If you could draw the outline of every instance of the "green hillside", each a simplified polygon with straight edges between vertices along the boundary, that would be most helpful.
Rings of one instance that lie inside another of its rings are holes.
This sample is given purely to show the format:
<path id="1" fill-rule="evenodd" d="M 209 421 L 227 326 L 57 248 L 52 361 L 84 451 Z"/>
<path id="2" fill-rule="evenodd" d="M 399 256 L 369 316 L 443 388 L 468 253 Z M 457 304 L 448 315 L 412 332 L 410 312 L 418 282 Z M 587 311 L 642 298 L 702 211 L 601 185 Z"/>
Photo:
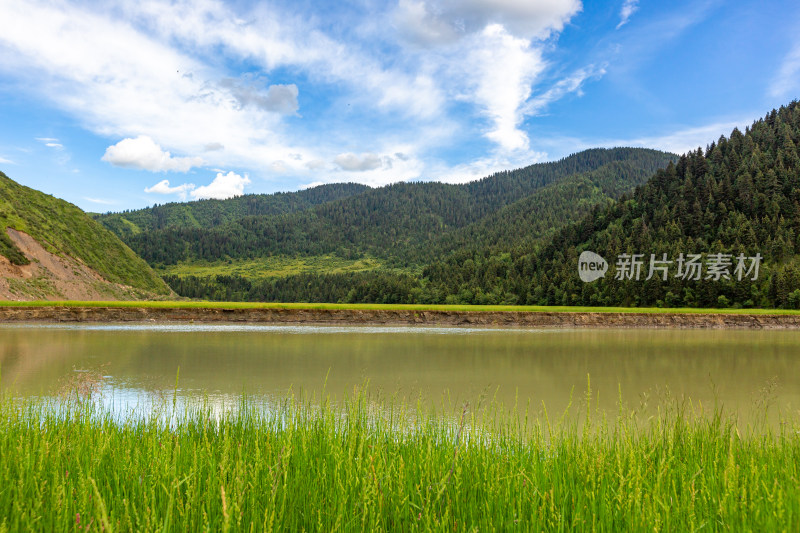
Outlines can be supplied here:
<path id="1" fill-rule="evenodd" d="M 305 210 L 274 215 L 247 216 L 215 227 L 172 226 L 133 233 L 116 229 L 131 247 L 151 264 L 173 265 L 182 262 L 255 259 L 279 255 L 291 257 L 334 254 L 345 259 L 369 257 L 390 260 L 395 266 L 412 267 L 438 257 L 450 248 L 449 239 L 465 238 L 452 233 L 493 216 L 483 224 L 500 225 L 507 223 L 498 211 L 533 195 L 527 208 L 547 214 L 546 222 L 533 229 L 524 225 L 514 230 L 512 235 L 527 237 L 540 236 L 581 216 L 589 205 L 618 197 L 676 157 L 672 155 L 652 150 L 620 148 L 588 150 L 553 163 L 538 164 L 514 171 L 499 173 L 476 182 L 462 185 L 449 185 L 436 182 L 414 183 L 399 183 L 326 202 Z M 495 232 L 498 239 L 510 232 L 499 227 Z M 600 173 L 590 176 L 579 176 L 596 171 Z M 606 171 L 598 171 L 609 164 Z"/>
<path id="2" fill-rule="evenodd" d="M 438 255 L 421 268 L 413 265 L 407 272 L 386 270 L 327 273 L 304 272 L 279 278 L 253 279 L 234 276 L 211 278 L 171 277 L 167 280 L 182 294 L 201 297 L 232 295 L 242 299 L 274 301 L 338 301 L 349 302 L 627 306 L 800 308 L 800 104 L 796 102 L 772 111 L 743 131 L 736 130 L 660 169 L 643 185 L 622 195 L 627 181 L 608 179 L 625 172 L 626 162 L 605 163 L 592 170 L 556 179 L 525 196 L 498 207 L 476 220 L 455 228 L 445 225 L 438 236 L 418 241 L 418 247 L 393 246 L 401 254 L 421 249 Z M 594 251 L 610 263 L 606 277 L 586 284 L 578 276 L 578 256 L 584 251 Z M 621 254 L 643 254 L 640 279 L 623 278 L 616 263 Z M 681 253 L 684 261 L 692 254 L 699 254 L 699 276 L 677 276 Z M 666 253 L 667 279 L 659 272 L 648 281 L 650 254 L 661 260 Z M 724 262 L 720 277 L 708 270 L 714 256 Z M 758 275 L 750 269 L 757 254 L 760 258 Z M 737 272 L 740 256 L 745 269 Z M 635 182 L 641 175 L 628 173 Z M 615 202 L 608 198 L 622 194 Z"/>
<path id="3" fill-rule="evenodd" d="M 796 102 L 771 112 L 741 133 L 737 128 L 728 136 L 681 157 L 677 163 L 661 170 L 643 186 L 611 205 L 597 208 L 579 222 L 564 227 L 541 249 L 519 247 L 505 255 L 489 253 L 455 256 L 425 268 L 426 288 L 430 293 L 456 295 L 458 301 L 475 300 L 477 294 L 496 294 L 526 304 L 723 307 L 731 306 L 800 308 L 800 169 L 800 104 Z M 677 278 L 677 260 L 681 254 L 701 254 L 703 264 L 710 254 L 724 254 L 730 263 L 727 269 L 728 278 L 711 279 L 703 269 L 700 280 Z M 608 261 L 611 269 L 605 278 L 585 284 L 578 277 L 578 255 L 586 249 L 597 253 Z M 646 255 L 641 279 L 616 279 L 615 262 L 621 253 Z M 746 258 L 760 254 L 763 259 L 756 280 L 752 274 L 739 277 L 735 271 L 740 253 Z M 650 254 L 673 261 L 666 282 L 657 275 L 647 282 Z"/>
<path id="4" fill-rule="evenodd" d="M 493 253 L 505 254 L 521 246 L 538 246 L 565 225 L 578 220 L 599 204 L 606 205 L 645 182 L 656 171 L 678 157 L 654 150 L 620 148 L 587 150 L 553 163 L 544 163 L 494 175 L 462 186 L 437 183 L 400 183 L 327 202 L 305 210 L 277 215 L 249 216 L 211 228 L 171 227 L 123 235 L 129 245 L 151 263 L 180 295 L 210 299 L 292 301 L 443 302 L 454 297 L 441 286 L 430 292 L 421 276 L 424 266 L 448 257 Z M 486 303 L 504 303 L 506 295 L 494 295 Z"/>
<path id="5" fill-rule="evenodd" d="M 80 260 L 111 283 L 126 285 L 155 294 L 169 294 L 170 290 L 151 268 L 112 233 L 72 204 L 18 184 L 0 171 L 0 252 L 14 265 L 24 265 L 30 262 L 8 236 L 6 229 L 11 228 L 27 233 L 48 251 L 59 256 L 67 255 Z"/>
<path id="6" fill-rule="evenodd" d="M 303 210 L 323 203 L 358 194 L 370 188 L 354 182 L 322 185 L 297 192 L 253 195 L 245 195 L 225 200 L 210 199 L 183 203 L 169 203 L 148 208 L 117 213 L 95 214 L 94 218 L 120 236 L 128 236 L 142 232 L 167 228 L 208 228 L 221 225 L 248 216 L 285 214 Z"/>
<path id="7" fill-rule="evenodd" d="M 551 236 L 566 223 L 580 219 L 591 211 L 595 206 L 611 203 L 623 194 L 646 182 L 664 161 L 659 158 L 654 158 L 651 165 L 626 161 L 616 161 L 605 164 L 595 170 L 574 174 L 538 189 L 523 198 L 501 208 L 471 224 L 435 237 L 432 242 L 419 243 L 411 256 L 417 258 L 424 258 L 427 262 L 434 261 L 449 253 L 464 250 L 477 250 L 487 248 L 510 250 L 518 246 L 533 245 Z"/>

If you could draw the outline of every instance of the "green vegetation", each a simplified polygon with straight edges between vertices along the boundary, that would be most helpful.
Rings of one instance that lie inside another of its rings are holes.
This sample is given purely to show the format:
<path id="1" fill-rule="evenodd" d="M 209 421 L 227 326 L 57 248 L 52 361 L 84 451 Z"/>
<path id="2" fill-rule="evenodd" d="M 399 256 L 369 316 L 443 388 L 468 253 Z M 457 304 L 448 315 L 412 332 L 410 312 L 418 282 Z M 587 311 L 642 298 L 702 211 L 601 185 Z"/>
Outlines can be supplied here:
<path id="1" fill-rule="evenodd" d="M 370 257 L 391 261 L 396 267 L 419 266 L 450 249 L 450 234 L 492 215 L 498 228 L 490 237 L 497 239 L 515 238 L 520 233 L 499 210 L 531 196 L 525 209 L 543 210 L 539 217 L 542 221 L 537 230 L 542 236 L 552 229 L 551 224 L 562 225 L 578 218 L 597 202 L 609 201 L 643 182 L 657 169 L 676 159 L 673 155 L 653 150 L 618 148 L 588 150 L 553 163 L 538 164 L 510 172 L 502 172 L 479 181 L 461 185 L 451 185 L 434 182 L 416 183 L 399 183 L 326 202 L 305 210 L 278 214 L 239 217 L 225 224 L 199 227 L 188 224 L 173 224 L 133 234 L 109 224 L 137 253 L 152 265 L 168 265 L 183 262 L 262 258 L 277 255 L 295 257 L 333 254 L 349 260 Z"/>
<path id="2" fill-rule="evenodd" d="M 460 211 L 453 202 L 441 204 L 446 218 L 413 218 L 391 225 L 388 220 L 394 204 L 369 220 L 373 225 L 367 233 L 347 230 L 328 218 L 320 217 L 319 228 L 338 228 L 334 252 L 344 258 L 355 249 L 357 258 L 364 250 L 397 269 L 342 273 L 308 272 L 258 280 L 245 276 L 170 276 L 165 279 L 178 293 L 193 298 L 262 301 L 352 302 L 497 305 L 561 305 L 576 306 L 800 308 L 800 164 L 800 104 L 795 102 L 772 112 L 742 132 L 735 128 L 732 134 L 671 162 L 630 194 L 624 194 L 625 184 L 637 183 L 641 169 L 623 158 L 607 162 L 613 151 L 576 154 L 599 166 L 563 177 L 552 167 L 532 167 L 473 184 L 487 199 L 479 209 Z M 201 253 L 245 254 L 293 249 L 297 254 L 315 253 L 332 242 L 321 229 L 312 234 L 285 219 L 286 227 L 262 219 L 241 221 L 241 235 L 250 235 L 239 249 L 233 240 L 215 252 L 214 243 L 197 234 L 198 242 L 185 245 L 171 232 L 173 248 L 162 244 L 160 250 L 179 250 L 199 258 Z M 673 263 L 670 278 L 645 281 L 650 254 L 674 261 L 682 254 L 729 254 L 731 278 L 715 281 L 679 279 Z M 605 279 L 583 284 L 577 273 L 578 255 L 586 249 L 602 255 L 613 267 Z M 644 255 L 642 280 L 618 280 L 613 276 L 615 259 L 623 253 Z M 752 257 L 759 253 L 762 258 L 757 280 L 733 276 L 736 256 Z M 514 187 L 547 168 L 550 173 L 521 197 L 512 201 Z M 394 190 L 397 197 L 407 197 L 410 206 L 419 206 L 424 191 L 407 184 Z M 353 217 L 356 229 L 364 215 L 345 209 L 342 203 L 343 223 Z M 378 190 L 368 194 L 388 196 L 390 191 Z M 167 260 L 165 255 L 152 255 L 148 260 Z M 388 227 L 403 229 L 387 236 Z M 350 200 L 367 202 L 362 194 Z M 481 213 L 476 219 L 462 213 Z"/>
<path id="3" fill-rule="evenodd" d="M 207 262 L 202 261 L 161 266 L 155 271 L 163 277 L 174 276 L 184 277 L 191 276 L 205 278 L 216 276 L 240 276 L 250 279 L 273 277 L 283 277 L 308 272 L 327 272 L 331 273 L 358 272 L 380 269 L 382 265 L 379 260 L 367 257 L 362 259 L 352 260 L 343 259 L 332 255 L 325 256 L 311 256 L 294 258 L 283 256 L 273 256 L 260 259 Z"/>
<path id="4" fill-rule="evenodd" d="M 358 392 L 336 405 L 326 400 L 320 405 L 291 398 L 266 407 L 246 398 L 222 413 L 207 406 L 158 405 L 145 415 L 112 415 L 87 400 L 1 400 L 0 412 L 0 529 L 137 531 L 342 530 L 545 530 L 791 531 L 800 527 L 800 442 L 796 420 L 785 418 L 777 435 L 766 427 L 744 428 L 718 410 L 705 414 L 689 402 L 662 406 L 649 420 L 625 408 L 608 415 L 592 411 L 590 393 L 584 408 L 557 417 L 490 404 L 433 410 L 408 408 L 400 399 L 378 399 Z"/>
<path id="5" fill-rule="evenodd" d="M 248 216 L 285 214 L 303 210 L 317 205 L 364 192 L 370 187 L 352 183 L 322 185 L 294 193 L 279 193 L 268 195 L 246 195 L 222 201 L 213 199 L 196 201 L 187 203 L 169 203 L 139 210 L 127 211 L 120 213 L 94 214 L 93 217 L 120 236 L 128 237 L 140 233 L 169 227 L 202 229 L 221 225 Z"/>
<path id="6" fill-rule="evenodd" d="M 28 260 L 5 232 L 8 227 L 27 233 L 50 252 L 59 255 L 68 255 L 82 261 L 110 282 L 126 285 L 160 295 L 169 294 L 169 289 L 147 264 L 138 257 L 112 233 L 93 220 L 77 207 L 62 200 L 18 184 L 0 172 L 0 253 L 14 264 L 20 265 L 29 264 Z"/>
<path id="7" fill-rule="evenodd" d="M 186 309 L 208 308 L 213 309 L 299 309 L 388 310 L 466 312 L 543 312 L 608 313 L 645 313 L 649 314 L 690 313 L 699 314 L 703 313 L 757 315 L 800 315 L 800 310 L 784 309 L 690 308 L 643 308 L 621 307 L 559 306 L 482 305 L 456 304 L 386 304 L 364 303 L 299 303 L 216 301 L 55 301 L 45 300 L 21 302 L 0 300 L 0 307 L 117 307 L 121 308 Z"/>
<path id="8" fill-rule="evenodd" d="M 611 205 L 597 207 L 581 221 L 562 227 L 544 247 L 517 247 L 507 252 L 486 249 L 475 251 L 464 250 L 427 267 L 424 276 L 428 293 L 456 295 L 458 302 L 478 301 L 480 295 L 493 294 L 510 301 L 531 304 L 718 307 L 723 306 L 800 308 L 800 202 L 800 104 L 795 102 L 772 112 L 742 132 L 737 129 L 705 148 L 683 155 L 677 163 L 657 172 L 645 185 Z M 752 256 L 759 252 L 764 259 L 757 280 L 722 280 L 716 282 L 681 280 L 672 275 L 665 282 L 657 277 L 650 281 L 617 280 L 611 275 L 590 284 L 582 283 L 577 275 L 578 255 L 584 250 L 595 251 L 613 264 L 620 253 L 639 253 L 677 259 L 680 253 L 724 254 Z"/>

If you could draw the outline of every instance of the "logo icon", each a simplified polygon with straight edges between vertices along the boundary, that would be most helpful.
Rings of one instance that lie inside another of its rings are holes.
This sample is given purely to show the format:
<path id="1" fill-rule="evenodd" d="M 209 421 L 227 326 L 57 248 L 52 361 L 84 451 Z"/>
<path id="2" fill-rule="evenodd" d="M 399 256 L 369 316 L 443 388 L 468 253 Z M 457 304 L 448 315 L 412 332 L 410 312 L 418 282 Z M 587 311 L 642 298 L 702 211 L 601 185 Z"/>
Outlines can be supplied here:
<path id="1" fill-rule="evenodd" d="M 602 277 L 604 277 L 608 269 L 608 264 L 602 256 L 590 251 L 585 251 L 580 254 L 578 264 L 578 271 L 580 279 L 584 282 L 592 282 Z"/>

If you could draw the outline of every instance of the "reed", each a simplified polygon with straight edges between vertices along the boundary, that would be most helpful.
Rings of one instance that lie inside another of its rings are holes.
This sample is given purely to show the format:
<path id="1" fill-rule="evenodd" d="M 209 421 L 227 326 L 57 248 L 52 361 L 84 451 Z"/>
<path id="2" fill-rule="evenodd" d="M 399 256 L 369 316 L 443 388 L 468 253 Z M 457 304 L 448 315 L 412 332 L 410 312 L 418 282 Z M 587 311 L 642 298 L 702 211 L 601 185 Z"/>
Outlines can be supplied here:
<path id="1" fill-rule="evenodd" d="M 288 397 L 270 407 L 246 397 L 223 411 L 206 404 L 182 404 L 167 400 L 147 413 L 113 414 L 80 397 L 53 399 L 0 398 L 0 531 L 77 531 L 444 530 L 712 530 L 797 530 L 800 526 L 800 437 L 795 423 L 788 419 L 774 432 L 767 427 L 743 429 L 719 411 L 703 415 L 678 402 L 659 409 L 649 420 L 623 409 L 612 415 L 596 412 L 585 402 L 582 413 L 534 416 L 494 404 L 437 409 L 405 404 L 396 398 L 377 398 L 361 389 L 336 404 Z"/>

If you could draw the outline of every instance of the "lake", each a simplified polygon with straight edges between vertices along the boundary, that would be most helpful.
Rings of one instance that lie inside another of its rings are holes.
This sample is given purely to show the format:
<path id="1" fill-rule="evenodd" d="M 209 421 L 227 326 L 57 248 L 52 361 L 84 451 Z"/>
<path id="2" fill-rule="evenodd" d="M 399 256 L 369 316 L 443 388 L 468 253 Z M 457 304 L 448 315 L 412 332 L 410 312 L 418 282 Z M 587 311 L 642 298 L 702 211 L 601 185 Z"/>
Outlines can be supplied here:
<path id="1" fill-rule="evenodd" d="M 594 401 L 607 410 L 616 410 L 620 389 L 626 406 L 654 405 L 665 398 L 690 398 L 697 405 L 712 407 L 715 401 L 747 420 L 756 420 L 765 401 L 796 416 L 800 407 L 800 331 L 595 329 L 545 330 L 415 327 L 318 327 L 314 326 L 95 324 L 91 325 L 0 325 L 0 387 L 18 396 L 56 396 L 88 381 L 115 408 L 144 404 L 156 397 L 172 397 L 175 390 L 182 399 L 209 398 L 215 401 L 234 402 L 244 393 L 268 399 L 280 399 L 290 391 L 319 398 L 324 389 L 334 400 L 368 383 L 371 393 L 440 405 L 443 397 L 456 406 L 467 400 L 473 405 L 496 398 L 507 406 L 529 404 L 535 413 L 545 404 L 551 413 L 563 410 L 573 398 L 574 407 L 582 404 L 589 376 Z"/>

